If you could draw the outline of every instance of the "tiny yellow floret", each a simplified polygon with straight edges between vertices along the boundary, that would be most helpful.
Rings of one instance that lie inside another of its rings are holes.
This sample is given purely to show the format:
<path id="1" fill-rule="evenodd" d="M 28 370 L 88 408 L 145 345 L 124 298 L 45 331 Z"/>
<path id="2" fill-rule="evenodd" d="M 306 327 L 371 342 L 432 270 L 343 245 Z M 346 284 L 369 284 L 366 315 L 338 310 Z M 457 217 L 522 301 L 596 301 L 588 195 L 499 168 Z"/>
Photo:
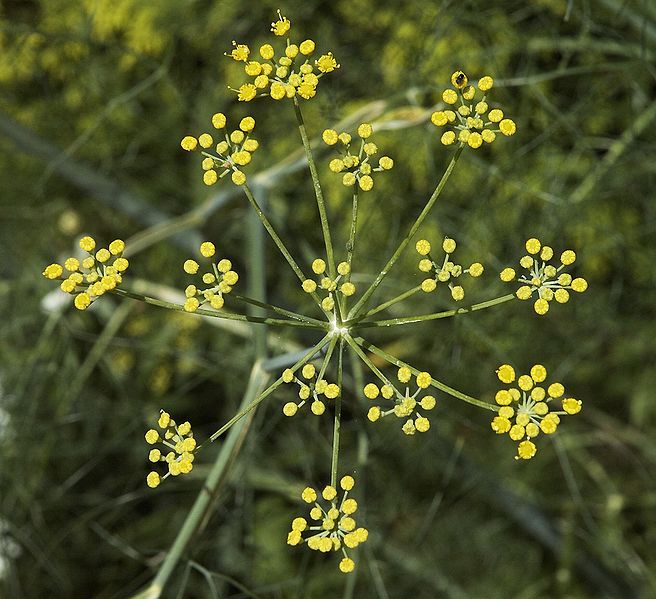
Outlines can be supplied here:
<path id="1" fill-rule="evenodd" d="M 421 372 L 417 375 L 416 380 L 418 387 L 425 389 L 430 386 L 432 382 L 432 378 L 429 372 Z"/>
<path id="2" fill-rule="evenodd" d="M 81 310 L 85 310 L 91 303 L 91 299 L 88 293 L 84 292 L 77 295 L 74 300 L 74 304 L 77 309 Z"/>
<path id="3" fill-rule="evenodd" d="M 332 129 L 327 129 L 323 131 L 322 136 L 323 141 L 328 145 L 335 145 L 339 139 L 338 133 Z"/>
<path id="4" fill-rule="evenodd" d="M 362 139 L 366 139 L 370 137 L 372 135 L 373 131 L 371 124 L 367 123 L 362 123 L 357 129 L 357 133 Z"/>
<path id="5" fill-rule="evenodd" d="M 196 149 L 198 141 L 195 137 L 189 136 L 185 136 L 181 141 L 181 146 L 184 150 L 188 151 L 192 151 Z"/>
<path id="6" fill-rule="evenodd" d="M 195 274 L 197 273 L 199 269 L 199 265 L 195 260 L 189 259 L 184 262 L 183 266 L 183 270 L 188 274 Z"/>
<path id="7" fill-rule="evenodd" d="M 506 136 L 513 136 L 516 131 L 516 126 L 514 122 L 510 119 L 504 119 L 499 123 L 499 127 L 502 134 Z"/>
<path id="8" fill-rule="evenodd" d="M 212 257 L 215 253 L 215 246 L 212 242 L 206 241 L 201 244 L 200 248 L 200 252 L 202 256 L 207 258 Z"/>
<path id="9" fill-rule="evenodd" d="M 424 239 L 422 239 L 416 242 L 416 250 L 419 254 L 424 256 L 429 254 L 431 250 L 431 246 L 430 242 Z"/>
<path id="10" fill-rule="evenodd" d="M 515 372 L 512 366 L 507 364 L 503 364 L 498 368 L 496 372 L 498 377 L 500 381 L 506 384 L 512 383 L 515 379 Z"/>

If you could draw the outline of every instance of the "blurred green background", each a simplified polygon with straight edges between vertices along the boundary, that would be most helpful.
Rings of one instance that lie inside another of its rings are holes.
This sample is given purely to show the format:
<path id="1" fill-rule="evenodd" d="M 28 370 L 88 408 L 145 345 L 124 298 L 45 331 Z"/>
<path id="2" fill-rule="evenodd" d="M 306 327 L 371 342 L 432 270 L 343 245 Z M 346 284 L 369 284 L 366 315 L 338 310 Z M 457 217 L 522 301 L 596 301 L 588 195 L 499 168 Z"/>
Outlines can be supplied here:
<path id="1" fill-rule="evenodd" d="M 488 413 L 441 396 L 429 434 L 406 438 L 395 422 L 367 423 L 360 394 L 347 394 L 343 428 L 342 471 L 356 470 L 359 499 L 371 540 L 356 553 L 357 575 L 341 576 L 335 559 L 284 545 L 290 520 L 305 511 L 296 498 L 304 484 L 325 485 L 330 465 L 331 421 L 303 414 L 287 420 L 279 410 L 291 391 L 277 392 L 258 410 L 203 531 L 196 536 L 162 596 L 171 597 L 545 598 L 656 598 L 656 350 L 655 236 L 656 4 L 649 0 L 434 1 L 334 0 L 239 2 L 180 0 L 4 0 L 0 13 L 0 597 L 127 598 L 151 579 L 200 489 L 217 447 L 204 454 L 191 475 L 151 491 L 145 485 L 147 447 L 142 437 L 161 407 L 191 424 L 201 440 L 235 413 L 252 363 L 253 347 L 249 328 L 211 326 L 197 318 L 104 296 L 92 311 L 78 313 L 40 272 L 47 263 L 71 254 L 80 236 L 89 232 L 105 243 L 122 236 L 133 249 L 128 279 L 148 280 L 154 294 L 187 285 L 180 266 L 202 239 L 213 239 L 249 284 L 249 205 L 224 182 L 210 190 L 202 184 L 198 162 L 179 148 L 180 137 L 208 130 L 210 114 L 254 115 L 261 146 L 247 172 L 252 174 L 288 159 L 300 146 L 291 105 L 263 101 L 240 105 L 226 86 L 242 83 L 241 66 L 223 56 L 233 39 L 256 46 L 269 40 L 268 27 L 278 7 L 292 20 L 292 37 L 317 39 L 318 51 L 332 50 L 342 67 L 321 82 L 317 97 L 303 107 L 311 136 L 358 111 L 379 126 L 374 140 L 397 164 L 362 200 L 362 233 L 354 270 L 363 282 L 374 275 L 417 214 L 452 154 L 427 119 L 452 71 L 462 67 L 474 79 L 489 73 L 497 82 L 492 98 L 518 123 L 518 134 L 479 151 L 466 151 L 422 235 L 455 237 L 462 264 L 479 258 L 488 271 L 467 286 L 467 301 L 481 301 L 507 292 L 494 273 L 518 261 L 526 238 L 536 235 L 559 251 L 572 246 L 579 255 L 575 271 L 591 283 L 588 292 L 538 318 L 528 303 L 514 302 L 481 313 L 369 335 L 370 340 L 468 394 L 490 401 L 497 388 L 494 369 L 506 361 L 523 370 L 540 361 L 585 405 L 580 416 L 566 419 L 554 439 L 539 439 L 539 454 L 527 464 L 514 461 L 514 443 L 491 432 Z M 322 252 L 321 234 L 307 171 L 288 169 L 262 195 L 271 218 L 303 265 Z M 268 240 L 267 293 L 272 302 L 294 309 L 304 300 L 295 279 Z M 346 239 L 351 200 L 321 152 L 318 157 L 338 244 Z M 383 298 L 417 284 L 416 255 L 409 251 L 385 284 Z M 314 334 L 273 330 L 268 337 L 272 355 L 316 343 Z M 446 294 L 410 300 L 391 311 L 400 316 L 453 305 Z"/>

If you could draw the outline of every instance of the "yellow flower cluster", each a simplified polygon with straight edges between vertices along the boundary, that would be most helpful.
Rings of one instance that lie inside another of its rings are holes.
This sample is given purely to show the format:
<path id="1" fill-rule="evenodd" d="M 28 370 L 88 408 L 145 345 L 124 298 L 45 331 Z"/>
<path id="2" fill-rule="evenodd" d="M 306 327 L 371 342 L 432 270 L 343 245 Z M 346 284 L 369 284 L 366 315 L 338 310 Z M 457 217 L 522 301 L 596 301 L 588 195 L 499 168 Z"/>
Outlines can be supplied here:
<path id="1" fill-rule="evenodd" d="M 337 266 L 338 277 L 332 279 L 326 275 L 326 264 L 324 260 L 317 258 L 312 262 L 312 271 L 317 275 L 321 277 L 319 283 L 312 279 L 303 280 L 302 287 L 306 293 L 313 293 L 319 288 L 327 292 L 328 296 L 323 299 L 321 303 L 324 310 L 331 311 L 335 308 L 335 295 L 337 291 L 347 297 L 352 296 L 356 291 L 355 285 L 349 280 L 350 272 L 350 265 L 346 262 L 340 262 Z"/>
<path id="2" fill-rule="evenodd" d="M 555 432 L 560 422 L 560 415 L 575 414 L 581 411 L 582 401 L 569 397 L 564 397 L 565 389 L 561 383 L 557 382 L 546 385 L 547 371 L 543 365 L 537 364 L 530 369 L 530 374 L 521 375 L 517 379 L 512 365 L 504 364 L 497 371 L 497 376 L 502 383 L 510 385 L 516 381 L 516 386 L 496 392 L 495 400 L 500 407 L 497 415 L 491 422 L 492 429 L 498 434 L 508 434 L 513 441 L 519 441 L 517 459 L 531 459 L 538 450 L 532 440 L 541 432 L 548 435 Z M 563 409 L 550 412 L 550 404 L 555 401 L 559 401 Z"/>
<path id="3" fill-rule="evenodd" d="M 334 399 L 338 397 L 340 393 L 340 389 L 338 385 L 333 383 L 329 383 L 322 378 L 319 378 L 319 374 L 313 364 L 307 362 L 300 371 L 304 380 L 297 378 L 293 370 L 287 369 L 283 372 L 282 377 L 283 382 L 288 383 L 296 383 L 299 387 L 298 395 L 301 402 L 287 402 L 283 407 L 283 413 L 290 417 L 295 415 L 300 408 L 312 398 L 311 409 L 312 413 L 316 415 L 322 415 L 325 411 L 326 407 L 321 398 L 322 394 L 327 399 Z"/>
<path id="4" fill-rule="evenodd" d="M 507 136 L 512 136 L 516 131 L 516 126 L 513 120 L 504 117 L 503 111 L 497 108 L 490 110 L 487 100 L 487 93 L 493 86 L 493 79 L 489 76 L 485 76 L 480 79 L 477 86 L 483 96 L 476 101 L 476 88 L 468 83 L 468 77 L 461 71 L 457 71 L 452 74 L 451 81 L 453 88 L 446 89 L 442 95 L 442 100 L 453 108 L 434 112 L 431 117 L 431 122 L 438 127 L 448 126 L 453 127 L 442 133 L 441 142 L 445 145 L 451 145 L 457 141 L 463 144 L 467 144 L 472 148 L 477 149 L 484 143 L 491 143 L 495 140 L 497 132 Z"/>
<path id="5" fill-rule="evenodd" d="M 322 55 L 312 63 L 309 58 L 315 51 L 316 45 L 313 40 L 307 39 L 298 44 L 293 43 L 287 38 L 284 52 L 277 58 L 273 45 L 266 43 L 259 48 L 259 60 L 252 60 L 250 47 L 233 41 L 233 49 L 228 55 L 236 61 L 245 63 L 244 68 L 246 75 L 253 78 L 252 82 L 244 83 L 237 89 L 231 89 L 237 93 L 239 101 L 250 101 L 259 96 L 269 96 L 275 100 L 299 96 L 307 101 L 315 96 L 319 80 L 325 74 L 340 68 L 331 52 Z M 272 24 L 271 31 L 278 37 L 286 37 L 291 28 L 291 22 L 278 11 L 279 19 Z M 314 72 L 316 67 L 318 74 Z"/>
<path id="6" fill-rule="evenodd" d="M 224 306 L 224 294 L 230 293 L 234 285 L 238 282 L 239 276 L 232 268 L 232 262 L 228 259 L 224 258 L 216 262 L 213 258 L 216 252 L 215 246 L 212 242 L 206 241 L 200 245 L 200 253 L 202 257 L 210 260 L 211 271 L 203 273 L 201 279 L 204 287 L 200 288 L 193 284 L 188 285 L 185 290 L 186 299 L 184 305 L 184 310 L 188 312 L 194 312 L 205 303 L 209 303 L 212 308 L 218 310 Z M 197 275 L 200 268 L 199 262 L 189 258 L 182 266 L 186 274 Z"/>
<path id="7" fill-rule="evenodd" d="M 384 410 L 377 406 L 371 407 L 368 412 L 367 416 L 370 421 L 374 422 L 385 416 L 393 414 L 399 418 L 408 418 L 401 428 L 406 435 L 413 435 L 417 432 L 423 433 L 430 429 L 430 421 L 419 412 L 418 407 L 428 411 L 434 409 L 437 400 L 431 395 L 425 395 L 421 398 L 417 397 L 432 384 L 432 376 L 427 372 L 420 372 L 416 378 L 417 389 L 411 394 L 408 386 L 403 393 L 398 390 L 387 380 L 380 388 L 371 382 L 364 387 L 364 395 L 371 400 L 376 400 L 380 396 L 386 400 L 392 400 L 395 404 L 393 408 Z M 397 371 L 397 379 L 405 385 L 411 381 L 412 373 L 408 367 L 404 366 Z M 415 414 L 414 420 L 410 417 Z"/>
<path id="8" fill-rule="evenodd" d="M 200 147 L 200 152 L 203 157 L 201 164 L 204 172 L 203 179 L 204 183 L 209 186 L 213 185 L 220 179 L 231 173 L 231 179 L 235 185 L 243 185 L 246 181 L 246 176 L 241 169 L 252 161 L 252 154 L 259 148 L 259 142 L 250 136 L 255 126 L 255 120 L 250 116 L 244 117 L 240 122 L 238 128 L 229 133 L 226 127 L 227 120 L 223 113 L 215 113 L 211 120 L 214 128 L 223 132 L 223 139 L 216 143 L 211 134 L 203 132 L 198 138 L 191 136 L 185 136 L 181 141 L 182 148 L 187 151 L 194 151 Z"/>
<path id="9" fill-rule="evenodd" d="M 378 161 L 378 166 L 372 166 L 373 156 L 379 151 L 376 144 L 368 140 L 374 131 L 369 123 L 362 123 L 357 129 L 357 134 L 360 139 L 359 149 L 356 154 L 351 154 L 351 135 L 345 132 L 339 133 L 332 129 L 325 129 L 321 137 L 327 145 L 334 146 L 341 142 L 342 149 L 341 156 L 330 161 L 329 166 L 330 170 L 335 173 L 344 173 L 342 177 L 342 183 L 349 188 L 357 183 L 361 190 L 368 191 L 372 189 L 374 185 L 372 173 L 390 170 L 395 164 L 389 156 L 382 156 Z"/>
<path id="10" fill-rule="evenodd" d="M 523 284 L 516 292 L 516 296 L 521 300 L 527 300 L 537 292 L 537 298 L 534 304 L 534 309 L 537 314 L 543 315 L 548 312 L 550 302 L 555 299 L 559 303 L 566 303 L 570 298 L 569 289 L 582 294 L 589 286 L 584 278 L 574 278 L 569 274 L 561 271 L 575 262 L 577 256 L 573 250 L 565 250 L 560 257 L 560 265 L 556 267 L 548 262 L 554 257 L 554 251 L 550 246 L 544 245 L 536 238 L 527 239 L 525 246 L 528 253 L 520 259 L 519 264 L 527 271 L 525 275 L 518 277 L 516 281 Z M 505 268 L 500 274 L 501 281 L 510 282 L 517 277 L 514 268 Z"/>
<path id="11" fill-rule="evenodd" d="M 158 420 L 158 427 L 163 430 L 163 437 L 157 429 L 149 429 L 145 435 L 146 442 L 150 445 L 160 444 L 163 449 L 155 448 L 151 449 L 148 457 L 149 461 L 154 463 L 163 462 L 167 464 L 168 472 L 162 477 L 157 471 L 151 471 L 147 476 L 147 485 L 153 489 L 169 476 L 175 476 L 187 474 L 193 470 L 194 453 L 196 449 L 196 443 L 189 421 L 178 425 L 171 417 L 169 413 L 162 410 Z"/>
<path id="12" fill-rule="evenodd" d="M 324 488 L 320 496 L 326 503 L 320 503 L 317 491 L 311 487 L 306 487 L 301 494 L 303 501 L 314 506 L 310 510 L 310 522 L 302 517 L 297 517 L 292 521 L 291 530 L 288 534 L 287 543 L 291 545 L 298 545 L 305 542 L 310 549 L 322 552 L 341 551 L 343 556 L 339 566 L 340 571 L 346 573 L 352 572 L 355 567 L 355 561 L 348 556 L 347 549 L 353 549 L 368 539 L 368 532 L 366 528 L 358 527 L 353 516 L 357 510 L 358 506 L 355 499 L 348 497 L 348 493 L 354 488 L 355 480 L 350 476 L 344 476 L 340 481 L 340 487 L 344 491 L 341 501 L 337 501 L 338 493 L 336 488 L 329 485 Z"/>
<path id="13" fill-rule="evenodd" d="M 432 275 L 421 283 L 421 289 L 428 294 L 437 288 L 438 283 L 448 283 L 453 300 L 459 301 L 463 299 L 465 294 L 463 287 L 452 282 L 465 272 L 475 278 L 480 276 L 484 270 L 482 263 L 476 262 L 466 269 L 450 260 L 451 254 L 456 250 L 456 243 L 453 239 L 446 237 L 441 245 L 445 255 L 441 265 L 434 261 L 430 254 L 431 250 L 431 243 L 423 238 L 416 243 L 416 250 L 423 257 L 418 264 L 419 271 Z"/>
<path id="14" fill-rule="evenodd" d="M 128 260 L 122 256 L 126 244 L 120 239 L 115 240 L 109 244 L 108 248 L 102 248 L 96 249 L 96 242 L 91 236 L 85 236 L 79 242 L 80 248 L 89 255 L 81 260 L 75 257 L 71 257 L 65 260 L 63 264 L 54 263 L 47 266 L 43 272 L 43 276 L 52 280 L 61 280 L 60 289 L 65 292 L 75 296 L 74 303 L 75 307 L 80 310 L 85 310 L 99 297 L 117 287 L 122 281 L 122 274 L 129 266 Z"/>

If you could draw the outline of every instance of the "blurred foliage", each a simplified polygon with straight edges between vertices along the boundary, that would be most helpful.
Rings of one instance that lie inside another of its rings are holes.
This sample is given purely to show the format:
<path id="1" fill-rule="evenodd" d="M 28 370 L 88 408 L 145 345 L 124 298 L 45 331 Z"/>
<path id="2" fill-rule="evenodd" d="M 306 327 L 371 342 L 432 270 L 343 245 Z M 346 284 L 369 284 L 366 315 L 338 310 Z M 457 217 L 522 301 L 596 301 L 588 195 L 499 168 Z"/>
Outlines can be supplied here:
<path id="1" fill-rule="evenodd" d="M 186 555 L 164 597 L 322 597 L 647 598 L 656 596 L 656 484 L 656 421 L 654 340 L 656 333 L 655 145 L 651 133 L 656 122 L 656 5 L 648 0 L 449 1 L 291 0 L 283 7 L 297 33 L 317 39 L 320 50 L 332 50 L 342 66 L 304 109 L 311 135 L 379 99 L 386 101 L 375 142 L 396 160 L 394 175 L 377 177 L 377 189 L 362 199 L 362 234 L 354 269 L 362 282 L 374 274 L 422 206 L 450 156 L 428 121 L 396 130 L 392 125 L 433 106 L 454 68 L 496 77 L 495 97 L 519 123 L 517 136 L 479 152 L 467 151 L 421 235 L 456 237 L 463 259 L 481 259 L 488 272 L 467 299 L 482 300 L 506 291 L 493 274 L 519 257 L 524 239 L 537 235 L 559 249 L 574 246 L 591 289 L 583 296 L 538 318 L 524 302 L 404 330 L 370 333 L 370 339 L 455 387 L 489 401 L 496 389 L 493 369 L 504 360 L 523 368 L 541 360 L 586 406 L 530 463 L 515 463 L 512 444 L 490 432 L 487 414 L 441 397 L 439 418 L 428 436 L 406 438 L 393 424 L 367 425 L 357 396 L 347 396 L 341 469 L 356 469 L 371 542 L 360 551 L 358 575 L 343 577 L 332 560 L 284 545 L 288 522 L 297 512 L 296 493 L 306 483 L 322 484 L 328 475 L 331 432 L 326 421 L 281 416 L 284 391 L 270 398 L 258 413 L 206 527 Z M 235 412 L 251 365 L 252 346 L 241 330 L 203 326 L 197 319 L 107 297 L 90 314 L 63 310 L 40 273 L 46 263 L 69 252 L 82 232 L 105 240 L 132 235 L 217 200 L 221 192 L 203 187 L 197 163 L 179 150 L 180 137 L 203 130 L 214 111 L 254 115 L 266 151 L 257 152 L 255 168 L 270 167 L 300 147 L 290 107 L 269 102 L 240 105 L 226 86 L 240 82 L 239 66 L 223 56 L 233 40 L 262 44 L 278 3 L 181 0 L 6 0 L 0 3 L 0 307 L 0 595 L 10 597 L 127 597 L 151 578 L 202 484 L 204 469 L 152 492 L 143 483 L 147 466 L 143 432 L 161 406 L 192 422 L 199 437 L 212 432 Z M 247 284 L 246 201 L 228 196 L 197 228 L 169 236 L 132 258 L 131 276 L 181 288 L 181 263 L 199 237 L 213 239 L 233 259 Z M 268 195 L 268 211 L 295 255 L 309 261 L 323 245 L 305 170 L 285 176 Z M 274 303 L 294 308 L 301 294 L 283 261 L 271 260 L 267 276 L 268 295 Z M 332 219 L 345 242 L 351 201 L 319 157 Z M 410 251 L 384 285 L 386 295 L 416 284 L 415 258 Z M 304 346 L 314 342 L 311 334 L 270 333 L 276 354 L 288 338 Z M 422 298 L 393 308 L 394 315 L 416 313 L 439 300 Z"/>

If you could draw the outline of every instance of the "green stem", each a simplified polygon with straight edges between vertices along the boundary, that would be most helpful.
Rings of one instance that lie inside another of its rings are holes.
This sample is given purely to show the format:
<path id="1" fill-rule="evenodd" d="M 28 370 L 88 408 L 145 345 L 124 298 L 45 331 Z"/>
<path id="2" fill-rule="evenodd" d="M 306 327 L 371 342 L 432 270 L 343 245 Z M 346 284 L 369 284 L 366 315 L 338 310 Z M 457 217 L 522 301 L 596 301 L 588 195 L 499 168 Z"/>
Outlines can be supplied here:
<path id="1" fill-rule="evenodd" d="M 456 151 L 430 198 L 405 237 L 401 242 L 392 256 L 371 285 L 351 310 L 348 316 L 349 319 L 358 314 L 370 297 L 378 287 L 396 262 L 407 245 L 428 215 L 438 199 L 460 156 L 465 145 L 461 144 Z"/>
<path id="2" fill-rule="evenodd" d="M 355 341 L 350 335 L 346 335 L 346 341 L 365 365 L 375 374 L 384 385 L 394 386 L 382 372 L 376 366 L 369 358 L 363 350 L 359 347 Z"/>
<path id="3" fill-rule="evenodd" d="M 456 398 L 481 408 L 493 411 L 497 411 L 498 407 L 470 396 L 450 387 L 433 378 L 430 385 Z M 413 374 L 418 375 L 420 371 L 416 369 L 381 349 L 367 342 L 361 338 L 355 338 L 354 341 L 361 347 L 386 360 L 386 361 L 399 367 L 405 366 L 410 369 Z"/>
<path id="4" fill-rule="evenodd" d="M 344 338 L 341 337 L 338 357 L 337 384 L 339 388 L 339 394 L 336 399 L 335 404 L 332 456 L 331 463 L 331 486 L 337 489 L 337 475 L 340 437 L 341 421 L 341 413 L 343 390 L 342 386 L 343 380 L 343 356 Z"/>
<path id="5" fill-rule="evenodd" d="M 357 226 L 358 206 L 358 194 L 356 190 L 353 195 L 352 208 L 352 217 L 349 238 L 346 247 L 347 253 L 347 257 L 346 261 L 349 266 L 349 273 L 345 279 L 350 282 L 351 276 L 351 267 L 355 246 Z M 342 295 L 339 299 L 339 307 L 341 319 L 345 321 L 348 302 L 348 297 Z"/>
<path id="6" fill-rule="evenodd" d="M 227 320 L 253 322 L 275 326 L 286 326 L 317 329 L 327 329 L 328 323 L 321 323 L 321 325 L 293 320 L 268 318 L 237 314 L 221 311 L 209 310 L 200 308 L 191 313 L 194 314 Z M 115 288 L 110 292 L 117 295 L 134 299 L 160 307 L 176 311 L 185 311 L 183 304 L 177 304 L 161 300 L 148 296 L 132 292 L 119 288 Z"/>
<path id="7" fill-rule="evenodd" d="M 219 487 L 225 477 L 226 473 L 235 453 L 239 449 L 250 420 L 245 420 L 231 430 L 220 450 L 214 463 L 194 503 L 164 560 L 160 566 L 155 577 L 147 588 L 132 597 L 132 599 L 156 599 L 161 596 L 174 570 L 194 536 L 201 527 L 211 509 Z M 241 406 L 247 406 L 266 383 L 268 376 L 257 361 L 252 369 L 247 389 L 242 399 Z"/>
<path id="8" fill-rule="evenodd" d="M 324 329 L 326 325 L 325 321 L 322 321 L 282 308 L 266 302 L 262 302 L 250 297 L 238 295 L 240 294 L 231 293 L 230 297 L 265 309 L 288 317 L 292 319 L 316 325 Z"/>
<path id="9" fill-rule="evenodd" d="M 300 107 L 297 97 L 295 95 L 293 99 L 295 113 L 298 123 L 299 130 L 306 155 L 315 192 L 322 230 L 323 234 L 330 277 L 334 279 L 336 276 L 336 270 L 332 244 L 325 204 L 316 166 L 314 160 L 310 143 L 305 126 Z"/>
<path id="10" fill-rule="evenodd" d="M 265 240 L 264 232 L 257 217 L 253 212 L 249 210 L 248 217 L 248 244 L 249 248 L 248 257 L 250 269 L 248 280 L 249 295 L 259 299 L 253 299 L 249 313 L 251 316 L 262 317 L 267 317 L 258 307 L 265 305 L 266 293 L 266 273 Z M 253 326 L 254 354 L 256 360 L 266 360 L 268 339 L 266 326 Z"/>
<path id="11" fill-rule="evenodd" d="M 306 278 L 304 274 L 278 235 L 270 222 L 262 210 L 247 184 L 242 186 L 249 201 L 256 212 L 260 220 L 279 250 L 283 255 L 294 272 L 302 283 Z M 319 307 L 321 307 L 321 300 L 315 291 L 311 295 Z M 325 314 L 329 314 L 322 308 Z"/>
<path id="12" fill-rule="evenodd" d="M 321 367 L 319 372 L 317 376 L 317 381 L 322 380 L 322 379 L 329 364 L 333 352 L 338 339 L 336 335 L 331 340 L 329 345 Z"/>
<path id="13" fill-rule="evenodd" d="M 352 258 L 354 253 L 357 227 L 358 207 L 358 193 L 356 190 L 353 195 L 352 206 L 352 217 L 349 238 L 346 248 L 347 252 L 347 262 L 350 268 L 352 262 Z"/>
<path id="14" fill-rule="evenodd" d="M 260 220 L 274 242 L 287 261 L 290 266 L 302 283 L 306 278 L 302 271 L 292 256 L 266 216 L 259 205 L 248 185 L 244 184 L 242 187 L 247 198 L 256 212 Z"/>
<path id="15" fill-rule="evenodd" d="M 401 301 L 410 297 L 416 293 L 421 289 L 421 285 L 417 285 L 416 287 L 412 288 L 390 300 L 382 304 L 360 316 L 354 324 L 357 324 L 360 320 L 377 313 Z"/>
<path id="16" fill-rule="evenodd" d="M 228 422 L 209 437 L 209 440 L 213 442 L 243 417 L 250 412 L 283 383 L 282 375 L 250 403 L 232 418 Z M 328 343 L 332 336 L 330 333 L 325 336 L 289 369 L 294 372 L 308 361 Z"/>
<path id="17" fill-rule="evenodd" d="M 442 312 L 434 312 L 431 314 L 421 314 L 418 316 L 403 316 L 399 318 L 391 318 L 388 320 L 375 320 L 368 322 L 356 322 L 351 325 L 344 323 L 345 326 L 349 326 L 354 329 L 368 329 L 374 327 L 390 327 L 402 324 L 412 324 L 416 322 L 424 322 L 428 320 L 437 320 L 441 318 L 447 318 L 461 314 L 466 314 L 501 304 L 517 298 L 513 292 L 509 294 L 463 308 L 455 308 L 452 310 L 446 310 Z"/>
<path id="18" fill-rule="evenodd" d="M 344 325 L 354 329 L 359 328 L 386 327 L 422 322 L 450 317 L 461 314 L 477 311 L 498 305 L 507 302 L 516 298 L 515 294 L 508 294 L 497 298 L 469 306 L 440 312 L 422 315 L 406 317 L 401 317 L 392 319 L 376 321 L 355 322 L 351 326 L 348 322 Z"/>

